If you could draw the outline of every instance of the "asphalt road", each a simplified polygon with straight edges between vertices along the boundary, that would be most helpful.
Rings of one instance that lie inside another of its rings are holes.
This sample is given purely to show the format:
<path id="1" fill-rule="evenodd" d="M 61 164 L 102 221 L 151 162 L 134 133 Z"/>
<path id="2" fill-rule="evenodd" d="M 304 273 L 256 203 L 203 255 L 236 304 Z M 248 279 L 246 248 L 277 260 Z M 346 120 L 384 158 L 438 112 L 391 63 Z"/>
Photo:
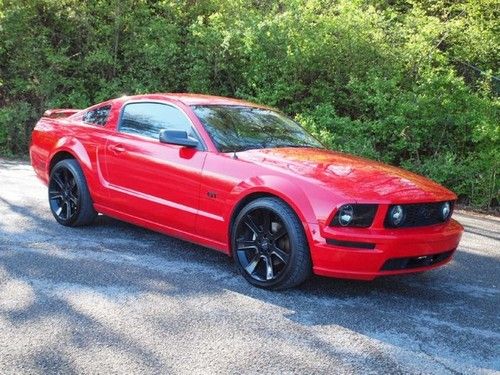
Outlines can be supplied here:
<path id="1" fill-rule="evenodd" d="M 454 214 L 467 228 L 455 259 L 445 268 L 418 275 L 386 278 L 367 283 L 314 278 L 298 289 L 282 292 L 268 292 L 251 287 L 238 275 L 230 259 L 219 253 L 102 216 L 93 227 L 72 229 L 58 225 L 49 212 L 45 187 L 36 179 L 28 163 L 0 160 L 0 373 L 190 373 L 277 373 L 434 373 L 500 373 L 500 222 L 498 218 L 460 213 Z"/>

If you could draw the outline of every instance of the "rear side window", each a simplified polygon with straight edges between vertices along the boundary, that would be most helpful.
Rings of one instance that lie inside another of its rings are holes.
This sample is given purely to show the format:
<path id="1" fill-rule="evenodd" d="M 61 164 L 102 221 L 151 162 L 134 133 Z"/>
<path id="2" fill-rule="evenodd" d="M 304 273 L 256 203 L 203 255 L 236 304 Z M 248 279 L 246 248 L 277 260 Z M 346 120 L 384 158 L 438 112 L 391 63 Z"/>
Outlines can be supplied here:
<path id="1" fill-rule="evenodd" d="M 126 105 L 123 111 L 119 127 L 120 132 L 148 137 L 158 140 L 160 131 L 164 129 L 173 130 L 182 130 L 187 132 L 191 136 L 197 138 L 189 120 L 183 112 L 177 108 L 166 104 L 156 103 L 131 103 Z"/>
<path id="2" fill-rule="evenodd" d="M 82 119 L 84 123 L 98 125 L 102 126 L 106 124 L 110 113 L 111 107 L 110 105 L 107 105 L 88 111 L 84 114 Z"/>

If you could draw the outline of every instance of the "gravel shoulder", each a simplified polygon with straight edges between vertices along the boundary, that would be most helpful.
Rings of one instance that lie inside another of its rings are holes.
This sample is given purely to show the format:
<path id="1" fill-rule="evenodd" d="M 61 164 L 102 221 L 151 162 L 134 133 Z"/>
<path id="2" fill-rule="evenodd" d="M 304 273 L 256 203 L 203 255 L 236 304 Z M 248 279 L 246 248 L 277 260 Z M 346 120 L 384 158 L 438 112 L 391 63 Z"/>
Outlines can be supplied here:
<path id="1" fill-rule="evenodd" d="M 48 208 L 46 188 L 36 178 L 28 162 L 0 160 L 0 374 L 25 373 L 187 373 L 192 374 L 223 373 L 424 373 L 441 374 L 500 373 L 500 218 L 459 212 L 454 215 L 465 227 L 463 239 L 454 260 L 446 267 L 418 275 L 384 278 L 369 282 L 346 281 L 315 277 L 297 290 L 269 292 L 250 287 L 238 274 L 230 259 L 222 254 L 103 216 L 92 227 L 72 229 L 57 225 Z"/>

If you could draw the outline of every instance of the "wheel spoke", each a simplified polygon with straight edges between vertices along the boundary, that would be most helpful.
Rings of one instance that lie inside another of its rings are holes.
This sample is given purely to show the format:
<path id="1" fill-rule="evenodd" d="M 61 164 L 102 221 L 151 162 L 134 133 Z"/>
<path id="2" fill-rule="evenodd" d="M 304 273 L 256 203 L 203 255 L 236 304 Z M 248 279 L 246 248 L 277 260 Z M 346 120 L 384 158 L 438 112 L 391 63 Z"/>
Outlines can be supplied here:
<path id="1" fill-rule="evenodd" d="M 65 168 L 61 171 L 63 171 L 63 173 L 65 185 L 67 188 L 70 184 L 70 182 L 71 178 L 69 173 L 67 169 Z"/>
<path id="2" fill-rule="evenodd" d="M 283 263 L 288 264 L 289 258 L 289 254 L 275 246 L 273 249 L 273 251 L 271 253 L 274 255 L 283 262 Z"/>
<path id="3" fill-rule="evenodd" d="M 270 257 L 268 256 L 264 257 L 264 258 L 266 265 L 266 280 L 270 280 L 274 278 L 274 273 L 272 261 Z"/>
<path id="4" fill-rule="evenodd" d="M 60 174 L 60 178 L 63 183 L 63 186 L 66 187 L 67 185 L 67 176 L 66 171 L 65 169 L 61 169 L 59 173 Z"/>
<path id="5" fill-rule="evenodd" d="M 57 174 L 54 174 L 53 176 L 53 180 L 54 180 L 61 190 L 65 189 L 64 188 L 64 183 L 61 179 Z"/>
<path id="6" fill-rule="evenodd" d="M 77 205 L 78 201 L 77 194 L 76 196 L 73 192 L 69 191 L 68 194 L 68 198 L 71 202 L 75 204 L 75 206 Z"/>
<path id="7" fill-rule="evenodd" d="M 62 199 L 62 195 L 60 191 L 52 190 L 50 190 L 49 193 L 50 199 Z"/>
<path id="8" fill-rule="evenodd" d="M 271 231 L 271 213 L 266 211 L 263 215 L 263 232 L 266 233 L 270 233 Z"/>
<path id="9" fill-rule="evenodd" d="M 75 196 L 71 195 L 70 194 L 69 199 L 75 206 L 76 206 L 78 202 L 78 200 Z"/>
<path id="10" fill-rule="evenodd" d="M 66 207 L 66 219 L 69 219 L 71 216 L 71 206 L 69 202 L 70 201 L 66 201 L 65 203 Z"/>
<path id="11" fill-rule="evenodd" d="M 252 258 L 252 259 L 249 264 L 245 267 L 245 270 L 250 274 L 252 274 L 257 266 L 261 258 L 261 256 L 257 254 Z"/>
<path id="12" fill-rule="evenodd" d="M 271 235 L 272 240 L 276 241 L 277 240 L 287 234 L 287 233 L 286 229 L 282 226 L 280 229 Z"/>
<path id="13" fill-rule="evenodd" d="M 257 235 L 261 232 L 260 231 L 258 227 L 255 223 L 253 219 L 250 215 L 248 215 L 245 217 L 244 224 L 256 235 Z"/>
<path id="14" fill-rule="evenodd" d="M 235 242 L 237 242 L 237 250 L 258 249 L 257 248 L 257 242 L 254 240 L 249 240 L 239 239 Z"/>

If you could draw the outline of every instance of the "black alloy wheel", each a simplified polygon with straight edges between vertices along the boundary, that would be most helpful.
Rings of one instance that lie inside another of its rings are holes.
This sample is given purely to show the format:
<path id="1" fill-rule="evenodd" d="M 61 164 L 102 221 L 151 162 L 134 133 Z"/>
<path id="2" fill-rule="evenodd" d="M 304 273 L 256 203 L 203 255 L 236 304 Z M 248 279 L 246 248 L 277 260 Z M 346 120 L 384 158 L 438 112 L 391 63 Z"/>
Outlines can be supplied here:
<path id="1" fill-rule="evenodd" d="M 79 193 L 75 178 L 67 168 L 57 168 L 52 174 L 49 186 L 49 198 L 51 209 L 60 221 L 68 221 L 76 214 L 80 207 L 78 196 Z"/>
<path id="2" fill-rule="evenodd" d="M 268 281 L 276 279 L 289 263 L 290 257 L 290 243 L 288 233 L 279 217 L 270 210 L 264 209 L 257 209 L 246 214 L 243 219 L 242 224 L 238 229 L 236 243 L 236 250 L 241 264 L 247 273 L 257 280 L 262 281 Z"/>
<path id="3" fill-rule="evenodd" d="M 309 251 L 302 224 L 291 208 L 282 201 L 276 198 L 260 198 L 247 205 L 238 215 L 233 226 L 233 253 L 240 271 L 247 280 L 254 285 L 265 288 L 276 289 L 288 288 L 299 284 L 309 276 L 311 267 Z"/>
<path id="4" fill-rule="evenodd" d="M 76 160 L 72 159 L 67 159 L 59 162 L 54 166 L 51 172 L 48 187 L 49 203 L 52 214 L 59 223 L 66 226 L 77 226 L 90 224 L 98 214 L 94 209 L 92 200 L 81 168 Z"/>

